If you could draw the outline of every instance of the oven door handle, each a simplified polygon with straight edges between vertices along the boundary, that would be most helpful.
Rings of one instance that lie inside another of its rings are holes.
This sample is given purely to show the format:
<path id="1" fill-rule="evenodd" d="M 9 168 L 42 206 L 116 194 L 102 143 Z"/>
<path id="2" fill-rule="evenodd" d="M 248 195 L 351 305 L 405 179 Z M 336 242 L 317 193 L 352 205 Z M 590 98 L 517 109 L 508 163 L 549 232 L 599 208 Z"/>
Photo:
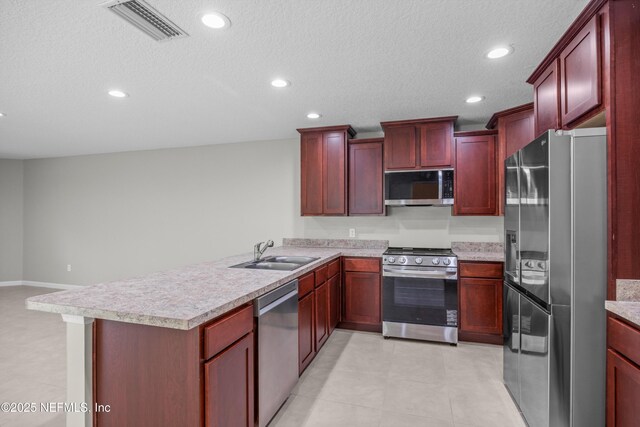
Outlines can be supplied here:
<path id="1" fill-rule="evenodd" d="M 436 279 L 457 280 L 457 272 L 452 272 L 447 273 L 428 271 L 424 271 L 419 273 L 415 271 L 409 273 L 404 271 L 400 272 L 397 270 L 391 270 L 383 269 L 383 277 L 411 278 L 421 278 Z"/>

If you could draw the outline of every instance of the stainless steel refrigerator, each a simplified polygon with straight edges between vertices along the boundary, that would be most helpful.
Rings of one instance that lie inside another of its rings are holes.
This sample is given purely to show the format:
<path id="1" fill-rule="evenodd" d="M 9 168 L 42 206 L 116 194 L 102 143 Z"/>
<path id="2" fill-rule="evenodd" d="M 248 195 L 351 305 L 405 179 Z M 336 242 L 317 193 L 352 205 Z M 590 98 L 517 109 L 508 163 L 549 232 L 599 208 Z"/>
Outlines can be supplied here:
<path id="1" fill-rule="evenodd" d="M 605 354 L 606 350 L 604 301 L 606 297 L 607 167 L 605 127 L 544 133 L 505 161 L 505 236 L 503 380 L 530 427 L 569 426 L 584 427 L 605 425 Z"/>

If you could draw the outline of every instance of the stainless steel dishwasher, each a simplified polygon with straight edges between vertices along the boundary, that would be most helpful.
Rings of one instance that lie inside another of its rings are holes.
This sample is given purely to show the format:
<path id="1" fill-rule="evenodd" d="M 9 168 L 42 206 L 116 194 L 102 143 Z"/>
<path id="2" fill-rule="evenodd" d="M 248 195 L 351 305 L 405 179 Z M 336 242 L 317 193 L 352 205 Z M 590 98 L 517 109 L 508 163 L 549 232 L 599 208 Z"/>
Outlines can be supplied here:
<path id="1" fill-rule="evenodd" d="M 254 306 L 254 313 L 257 318 L 258 342 L 258 413 L 259 427 L 265 427 L 289 396 L 298 379 L 298 281 L 294 280 L 256 299 Z"/>

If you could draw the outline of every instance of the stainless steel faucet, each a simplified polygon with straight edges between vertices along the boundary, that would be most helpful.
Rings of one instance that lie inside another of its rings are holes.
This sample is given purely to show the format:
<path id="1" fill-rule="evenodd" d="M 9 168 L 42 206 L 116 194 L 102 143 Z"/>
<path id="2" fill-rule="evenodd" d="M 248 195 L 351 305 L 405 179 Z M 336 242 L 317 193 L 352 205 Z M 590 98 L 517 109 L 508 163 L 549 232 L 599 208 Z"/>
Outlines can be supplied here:
<path id="1" fill-rule="evenodd" d="M 254 245 L 254 261 L 259 261 L 264 252 L 270 247 L 274 247 L 274 244 L 273 240 L 268 240 L 265 242 L 260 242 Z"/>

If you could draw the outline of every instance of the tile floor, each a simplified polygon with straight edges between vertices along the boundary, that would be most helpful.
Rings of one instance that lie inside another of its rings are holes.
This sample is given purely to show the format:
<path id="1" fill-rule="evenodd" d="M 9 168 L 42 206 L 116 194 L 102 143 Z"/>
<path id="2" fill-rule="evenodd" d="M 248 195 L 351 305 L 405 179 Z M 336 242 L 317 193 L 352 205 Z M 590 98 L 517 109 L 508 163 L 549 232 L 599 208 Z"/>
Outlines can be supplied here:
<path id="1" fill-rule="evenodd" d="M 502 383 L 502 348 L 498 346 L 474 344 L 460 344 L 456 347 L 450 345 L 391 339 L 385 340 L 380 335 L 340 330 L 336 330 L 302 376 L 292 395 L 271 423 L 272 427 L 332 426 L 394 427 L 413 426 L 454 427 L 525 427 L 524 422 Z"/>
<path id="2" fill-rule="evenodd" d="M 457 346 L 391 339 L 386 341 L 378 334 L 336 330 L 301 378 L 292 395 L 270 425 L 274 427 L 331 426 L 400 427 L 404 426 L 463 427 L 521 427 L 526 426 L 501 382 L 502 358 L 500 346 L 461 344 Z M 0 287 L 0 402 L 57 402 L 65 400 L 65 327 L 59 315 L 31 311 L 24 308 L 24 300 L 30 296 L 53 291 L 49 289 L 30 287 Z M 65 419 L 62 413 L 8 414 L 0 412 L 0 427 L 64 426 Z"/>
<path id="3" fill-rule="evenodd" d="M 39 406 L 40 402 L 64 402 L 66 397 L 66 329 L 60 315 L 26 310 L 25 299 L 31 296 L 56 291 L 52 289 L 22 286 L 0 287 L 0 402 L 36 402 Z M 34 426 L 61 427 L 65 425 L 64 413 L 0 413 L 0 427 L 30 427 Z"/>

